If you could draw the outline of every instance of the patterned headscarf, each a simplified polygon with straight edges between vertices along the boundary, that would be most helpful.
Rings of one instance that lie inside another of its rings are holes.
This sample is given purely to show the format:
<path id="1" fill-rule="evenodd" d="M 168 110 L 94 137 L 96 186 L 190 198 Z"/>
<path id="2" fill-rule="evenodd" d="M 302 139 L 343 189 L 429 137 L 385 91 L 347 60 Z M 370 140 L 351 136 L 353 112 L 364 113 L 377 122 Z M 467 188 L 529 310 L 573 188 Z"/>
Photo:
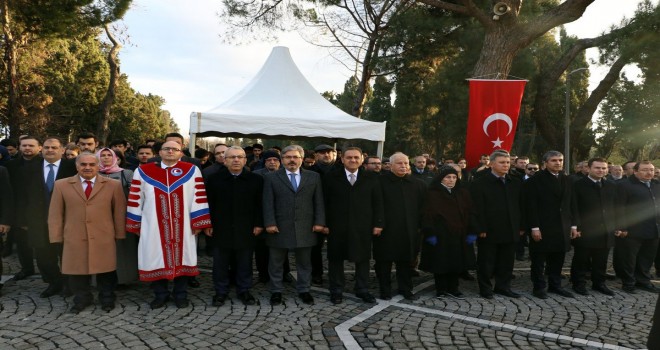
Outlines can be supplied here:
<path id="1" fill-rule="evenodd" d="M 96 155 L 99 159 L 100 164 L 99 165 L 100 172 L 104 174 L 108 174 L 117 173 L 123 171 L 123 169 L 122 168 L 118 166 L 118 158 L 113 150 L 109 148 L 102 148 L 102 149 L 98 151 Z M 109 151 L 111 153 L 113 161 L 112 165 L 108 166 L 109 167 L 104 166 L 100 160 L 101 158 L 101 153 L 105 151 Z"/>

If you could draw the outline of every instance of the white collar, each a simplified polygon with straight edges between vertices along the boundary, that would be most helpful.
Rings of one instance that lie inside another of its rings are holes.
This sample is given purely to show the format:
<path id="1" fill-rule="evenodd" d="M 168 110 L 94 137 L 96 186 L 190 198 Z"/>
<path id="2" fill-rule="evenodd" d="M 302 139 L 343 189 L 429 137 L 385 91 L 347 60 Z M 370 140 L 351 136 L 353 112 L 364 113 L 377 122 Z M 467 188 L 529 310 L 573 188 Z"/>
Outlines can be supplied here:
<path id="1" fill-rule="evenodd" d="M 43 166 L 44 168 L 48 168 L 48 165 L 51 164 L 53 164 L 57 169 L 60 165 L 61 161 L 61 159 L 59 159 L 56 161 L 52 163 L 50 163 L 44 159 L 44 163 Z"/>
<path id="2" fill-rule="evenodd" d="M 84 177 L 79 176 L 81 183 L 85 184 L 85 181 L 89 181 L 83 178 Z M 95 177 L 89 180 L 90 182 L 91 180 L 92 185 L 94 185 L 97 177 L 95 175 Z"/>

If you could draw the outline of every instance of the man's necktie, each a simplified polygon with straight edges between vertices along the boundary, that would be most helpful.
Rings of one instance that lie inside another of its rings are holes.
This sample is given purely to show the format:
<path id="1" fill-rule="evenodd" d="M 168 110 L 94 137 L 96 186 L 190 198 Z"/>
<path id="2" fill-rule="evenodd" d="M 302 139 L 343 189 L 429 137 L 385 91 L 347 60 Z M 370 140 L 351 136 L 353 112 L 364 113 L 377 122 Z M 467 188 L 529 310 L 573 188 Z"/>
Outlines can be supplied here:
<path id="1" fill-rule="evenodd" d="M 296 179 L 296 175 L 294 173 L 290 173 L 292 174 L 289 174 L 292 186 L 294 190 L 294 192 L 297 192 L 298 186 Z"/>
<path id="2" fill-rule="evenodd" d="M 88 200 L 92 192 L 92 182 L 89 180 L 85 180 L 85 182 L 87 186 L 85 189 L 85 195 Z"/>
<path id="3" fill-rule="evenodd" d="M 351 185 L 354 185 L 356 181 L 356 177 L 355 174 L 351 173 L 349 175 L 349 181 Z"/>
<path id="4" fill-rule="evenodd" d="M 649 182 L 645 182 L 646 187 L 650 189 L 651 185 L 651 184 L 650 180 Z"/>
<path id="5" fill-rule="evenodd" d="M 506 179 L 503 175 L 501 178 L 500 176 L 500 180 L 505 186 L 506 182 Z"/>
<path id="6" fill-rule="evenodd" d="M 49 170 L 47 175 L 46 184 L 49 193 L 52 192 L 54 186 L 55 178 L 54 168 L 54 164 L 48 164 Z"/>
<path id="7" fill-rule="evenodd" d="M 600 180 L 596 182 L 598 188 L 601 189 L 602 187 L 602 180 L 601 182 Z"/>

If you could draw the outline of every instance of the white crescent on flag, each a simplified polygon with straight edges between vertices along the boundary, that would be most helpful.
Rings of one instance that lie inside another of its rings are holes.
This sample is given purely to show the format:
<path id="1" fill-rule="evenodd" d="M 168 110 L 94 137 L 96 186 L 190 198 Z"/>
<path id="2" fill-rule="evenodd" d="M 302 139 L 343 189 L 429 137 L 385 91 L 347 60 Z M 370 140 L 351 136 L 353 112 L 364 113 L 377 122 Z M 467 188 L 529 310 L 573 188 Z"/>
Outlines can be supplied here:
<path id="1" fill-rule="evenodd" d="M 510 134 L 513 128 L 513 124 L 512 120 L 508 115 L 501 113 L 495 113 L 486 118 L 483 123 L 483 128 L 484 132 L 487 136 L 491 136 L 488 133 L 487 129 L 489 125 L 493 122 L 497 120 L 501 120 L 507 123 L 508 127 L 508 131 L 507 136 Z"/>

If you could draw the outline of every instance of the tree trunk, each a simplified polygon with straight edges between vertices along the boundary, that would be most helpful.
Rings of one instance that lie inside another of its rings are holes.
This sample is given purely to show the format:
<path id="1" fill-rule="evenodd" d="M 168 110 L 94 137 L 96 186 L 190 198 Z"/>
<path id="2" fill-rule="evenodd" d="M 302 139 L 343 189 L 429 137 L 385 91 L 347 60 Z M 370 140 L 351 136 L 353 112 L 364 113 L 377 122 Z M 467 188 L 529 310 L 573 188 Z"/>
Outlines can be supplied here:
<path id="1" fill-rule="evenodd" d="M 491 30 L 487 30 L 485 36 L 479 59 L 476 64 L 473 73 L 473 78 L 506 79 L 511 69 L 513 60 L 519 49 L 515 43 L 510 29 L 498 26 Z"/>
<path id="2" fill-rule="evenodd" d="M 373 67 L 371 67 L 372 63 L 376 57 L 378 49 L 376 43 L 377 39 L 371 38 L 369 42 L 362 65 L 362 69 L 360 81 L 358 83 L 354 105 L 352 109 L 352 115 L 359 119 L 363 111 L 370 80 L 372 75 Z M 378 37 L 378 34 L 374 34 L 374 37 Z"/>
<path id="3" fill-rule="evenodd" d="M 103 101 L 99 109 L 99 118 L 96 133 L 99 139 L 103 144 L 107 144 L 107 139 L 109 135 L 109 123 L 111 120 L 111 108 L 114 102 L 116 94 L 116 89 L 118 85 L 120 72 L 119 66 L 117 58 L 121 46 L 114 36 L 111 32 L 107 23 L 104 27 L 107 36 L 113 45 L 107 56 L 107 60 L 110 70 L 110 79 L 107 91 Z"/>
<path id="4" fill-rule="evenodd" d="M 12 23 L 9 14 L 9 5 L 8 0 L 0 0 L 2 15 L 2 27 L 4 38 L 4 67 L 8 85 L 7 116 L 7 122 L 9 129 L 10 138 L 17 139 L 21 133 L 20 124 L 21 117 L 19 113 L 18 98 L 18 83 L 17 66 L 18 52 L 17 41 L 11 28 Z"/>

